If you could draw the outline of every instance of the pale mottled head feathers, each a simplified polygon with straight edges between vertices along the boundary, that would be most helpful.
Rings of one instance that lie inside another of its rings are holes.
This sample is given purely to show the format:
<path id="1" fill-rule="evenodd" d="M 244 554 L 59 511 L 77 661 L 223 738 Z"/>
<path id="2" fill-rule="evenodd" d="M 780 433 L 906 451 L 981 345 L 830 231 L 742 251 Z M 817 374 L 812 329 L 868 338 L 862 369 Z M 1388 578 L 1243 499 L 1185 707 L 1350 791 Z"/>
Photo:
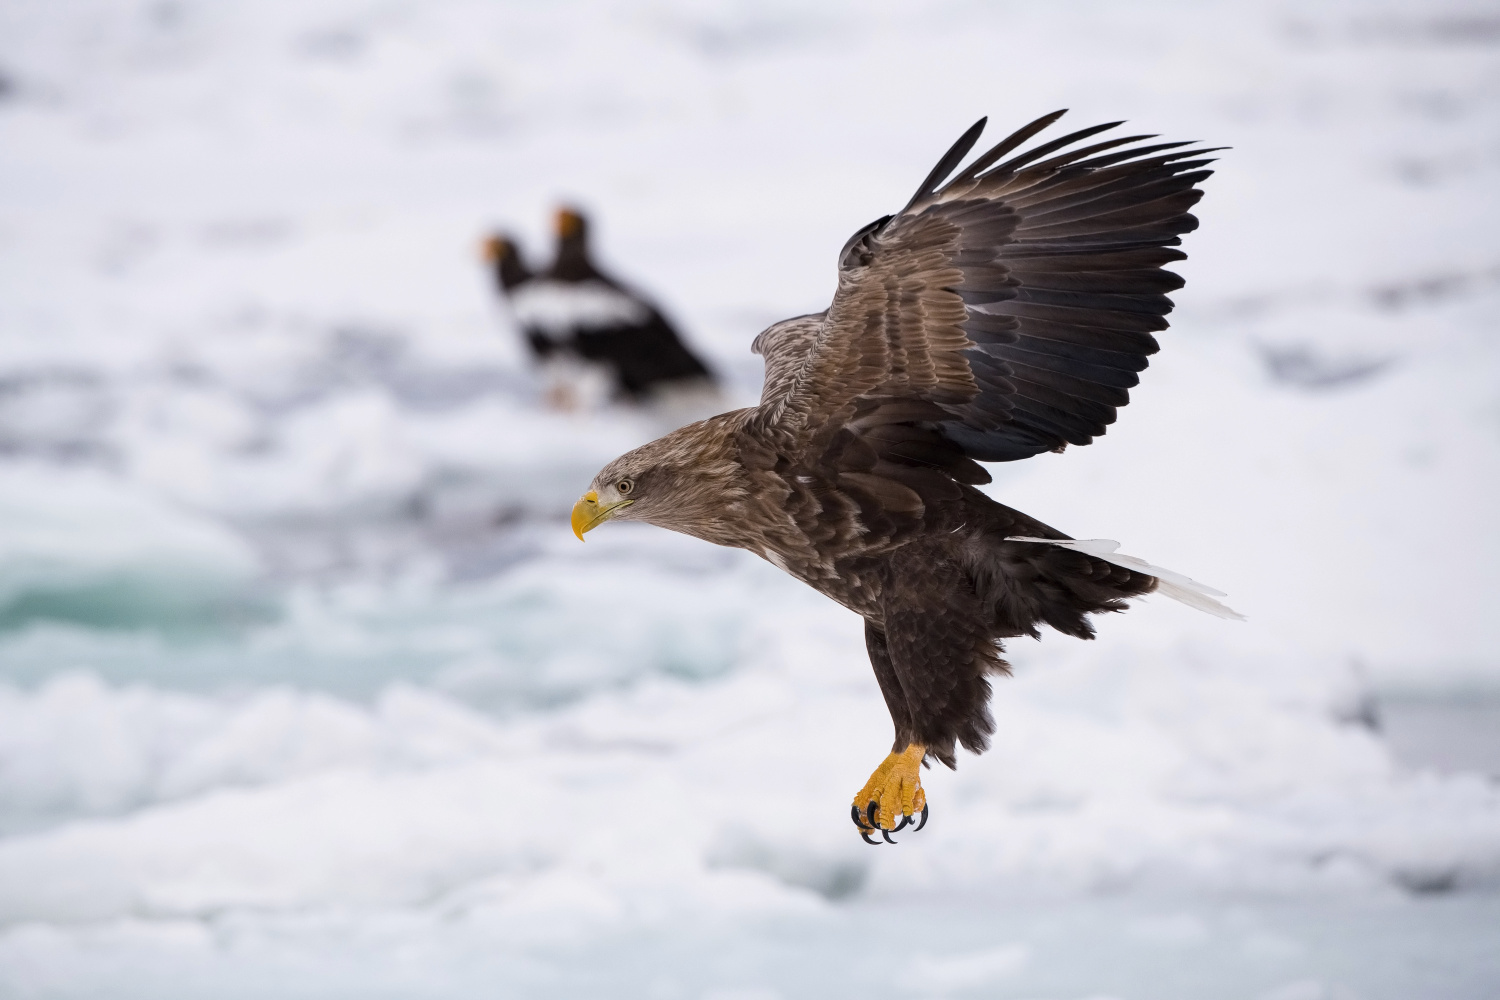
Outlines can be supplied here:
<path id="1" fill-rule="evenodd" d="M 627 498 L 633 502 L 614 515 L 615 519 L 642 521 L 722 543 L 726 528 L 739 520 L 737 509 L 749 490 L 748 480 L 734 440 L 744 411 L 734 411 L 691 424 L 635 449 L 609 463 L 590 484 L 604 503 Z M 621 491 L 621 483 L 629 483 L 628 492 Z"/>

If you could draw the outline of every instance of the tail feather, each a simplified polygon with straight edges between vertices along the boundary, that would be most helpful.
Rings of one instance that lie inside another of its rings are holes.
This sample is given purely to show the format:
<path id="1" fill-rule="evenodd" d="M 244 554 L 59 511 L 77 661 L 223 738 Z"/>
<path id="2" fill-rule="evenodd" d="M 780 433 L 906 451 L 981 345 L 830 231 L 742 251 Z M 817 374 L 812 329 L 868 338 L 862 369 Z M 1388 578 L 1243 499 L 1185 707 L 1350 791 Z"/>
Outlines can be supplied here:
<path id="1" fill-rule="evenodd" d="M 1108 539 L 1077 540 L 1071 539 L 1052 539 L 1023 536 L 1009 536 L 1005 541 L 1047 544 L 1074 550 L 1119 566 L 1155 577 L 1158 581 L 1156 592 L 1199 610 L 1223 619 L 1245 620 L 1244 616 L 1213 598 L 1228 596 L 1223 592 L 1195 581 L 1183 575 L 1148 563 L 1140 558 L 1118 553 L 1119 543 Z"/>

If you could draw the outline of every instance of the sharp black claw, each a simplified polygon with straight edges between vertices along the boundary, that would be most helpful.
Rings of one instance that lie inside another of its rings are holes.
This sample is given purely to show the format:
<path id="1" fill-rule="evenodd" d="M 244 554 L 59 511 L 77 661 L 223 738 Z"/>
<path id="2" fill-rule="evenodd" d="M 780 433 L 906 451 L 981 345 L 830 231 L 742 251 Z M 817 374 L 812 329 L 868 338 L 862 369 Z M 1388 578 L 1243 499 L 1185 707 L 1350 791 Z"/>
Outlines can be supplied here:
<path id="1" fill-rule="evenodd" d="M 898 824 L 891 832 L 899 832 L 912 822 L 911 816 L 907 815 L 902 815 Z"/>
<path id="2" fill-rule="evenodd" d="M 928 817 L 928 806 L 924 803 L 920 816 L 920 820 L 914 828 L 913 832 L 919 831 L 924 827 Z"/>
<path id="3" fill-rule="evenodd" d="M 878 803 L 872 800 L 868 804 L 865 814 L 865 816 L 871 829 L 877 828 L 879 825 L 877 821 Z"/>
<path id="4" fill-rule="evenodd" d="M 857 805 L 851 805 L 851 817 L 855 825 L 862 830 L 868 829 L 860 815 Z"/>
<path id="5" fill-rule="evenodd" d="M 893 844 L 898 843 L 892 839 L 890 835 L 891 831 L 889 831 L 882 829 L 881 832 L 886 843 Z"/>
<path id="6" fill-rule="evenodd" d="M 862 839 L 868 844 L 875 846 L 880 846 L 880 841 L 878 841 L 871 839 L 869 830 L 865 828 L 861 827 L 860 832 Z"/>

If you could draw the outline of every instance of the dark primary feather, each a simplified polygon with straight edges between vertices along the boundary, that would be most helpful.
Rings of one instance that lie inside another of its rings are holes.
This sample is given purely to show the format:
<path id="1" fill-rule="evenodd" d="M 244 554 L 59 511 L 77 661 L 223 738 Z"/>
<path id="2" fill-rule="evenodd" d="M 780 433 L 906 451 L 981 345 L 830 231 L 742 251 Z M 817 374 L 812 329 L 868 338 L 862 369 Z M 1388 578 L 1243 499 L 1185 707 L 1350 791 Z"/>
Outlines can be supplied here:
<path id="1" fill-rule="evenodd" d="M 981 120 L 948 151 L 902 213 L 858 232 L 842 256 L 839 291 L 818 336 L 762 337 L 769 371 L 763 405 L 769 423 L 805 437 L 841 415 L 855 398 L 870 396 L 929 399 L 944 411 L 933 423 L 972 460 L 1009 461 L 1090 441 L 1112 423 L 1152 353 L 1180 280 L 1161 266 L 1183 256 L 1172 248 L 1198 224 L 1188 210 L 1201 196 L 1195 185 L 1209 175 L 1200 149 L 1182 149 L 1183 143 L 1131 145 L 1152 136 L 1107 140 L 1036 161 L 1120 124 L 1085 128 L 998 162 L 1060 116 L 1060 111 L 1037 120 L 1004 139 L 943 185 L 978 138 Z"/>
<path id="2" fill-rule="evenodd" d="M 953 183 L 958 184 L 971 182 L 983 171 L 1005 155 L 1062 117 L 1066 110 L 1059 110 L 1043 116 L 1016 131 L 976 159 L 969 167 L 955 178 Z M 929 183 L 934 185 L 941 181 L 943 177 L 939 177 Z M 982 119 L 974 128 L 981 128 L 986 119 Z"/>
<path id="3" fill-rule="evenodd" d="M 903 210 L 907 211 L 918 201 L 935 193 L 937 186 L 952 173 L 977 142 L 987 123 L 987 117 L 982 117 L 961 136 L 934 167 Z"/>

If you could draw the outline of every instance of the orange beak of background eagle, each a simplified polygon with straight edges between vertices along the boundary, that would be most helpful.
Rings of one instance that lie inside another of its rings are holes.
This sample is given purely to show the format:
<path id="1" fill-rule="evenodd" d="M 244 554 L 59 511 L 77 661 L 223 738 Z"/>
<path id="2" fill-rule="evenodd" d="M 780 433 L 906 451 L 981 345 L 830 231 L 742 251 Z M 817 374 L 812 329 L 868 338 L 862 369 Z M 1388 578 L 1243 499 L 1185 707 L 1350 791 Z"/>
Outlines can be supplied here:
<path id="1" fill-rule="evenodd" d="M 578 234 L 582 228 L 582 217 L 576 212 L 567 208 L 562 208 L 557 211 L 555 219 L 557 235 L 566 238 Z"/>
<path id="2" fill-rule="evenodd" d="M 621 500 L 612 504 L 601 504 L 596 491 L 590 490 L 577 501 L 572 509 L 571 527 L 581 542 L 585 533 L 600 524 L 610 519 L 616 511 L 632 503 L 632 500 Z"/>

